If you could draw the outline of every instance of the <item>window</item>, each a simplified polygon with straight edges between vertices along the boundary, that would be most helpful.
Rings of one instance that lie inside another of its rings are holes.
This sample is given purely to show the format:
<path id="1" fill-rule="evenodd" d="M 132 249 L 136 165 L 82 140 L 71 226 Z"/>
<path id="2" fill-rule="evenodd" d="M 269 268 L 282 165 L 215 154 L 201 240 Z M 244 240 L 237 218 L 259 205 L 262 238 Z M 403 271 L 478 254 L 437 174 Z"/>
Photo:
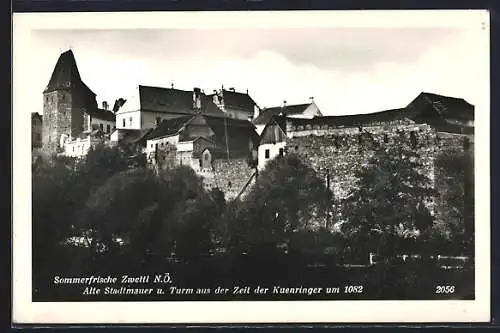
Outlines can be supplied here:
<path id="1" fill-rule="evenodd" d="M 130 117 L 129 120 L 129 125 L 132 126 L 132 117 Z"/>
<path id="2" fill-rule="evenodd" d="M 283 156 L 284 154 L 284 150 L 285 149 L 281 148 L 279 150 L 279 156 Z"/>
<path id="3" fill-rule="evenodd" d="M 156 125 L 158 126 L 161 122 L 161 117 L 156 117 Z"/>
<path id="4" fill-rule="evenodd" d="M 122 120 L 122 127 L 126 127 L 126 121 L 124 117 Z"/>
<path id="5" fill-rule="evenodd" d="M 268 159 L 269 159 L 270 154 L 269 153 L 269 149 L 266 149 L 265 152 L 265 158 Z"/>
<path id="6" fill-rule="evenodd" d="M 106 127 L 106 131 L 108 134 L 111 130 L 110 126 L 108 123 Z"/>
<path id="7" fill-rule="evenodd" d="M 104 131 L 102 122 L 101 124 L 99 124 L 100 131 Z"/>
<path id="8" fill-rule="evenodd" d="M 417 139 L 415 131 L 411 131 L 410 134 L 410 140 L 412 148 L 416 148 L 417 146 Z"/>
<path id="9" fill-rule="evenodd" d="M 207 161 L 208 161 L 209 157 L 209 155 L 208 154 L 204 154 L 204 160 Z"/>
<path id="10" fill-rule="evenodd" d="M 41 134 L 40 133 L 36 133 L 36 139 L 37 141 L 41 141 Z"/>

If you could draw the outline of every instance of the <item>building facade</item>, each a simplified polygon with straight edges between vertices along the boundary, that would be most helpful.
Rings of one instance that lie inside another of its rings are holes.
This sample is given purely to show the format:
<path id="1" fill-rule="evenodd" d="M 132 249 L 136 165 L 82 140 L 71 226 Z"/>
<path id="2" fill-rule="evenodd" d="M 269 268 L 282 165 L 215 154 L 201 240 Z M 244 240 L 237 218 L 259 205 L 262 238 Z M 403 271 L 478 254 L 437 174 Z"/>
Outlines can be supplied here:
<path id="1" fill-rule="evenodd" d="M 266 125 L 270 122 L 273 117 L 280 116 L 285 116 L 290 118 L 309 119 L 322 116 L 322 114 L 320 110 L 316 104 L 313 98 L 311 98 L 311 102 L 306 104 L 287 105 L 285 100 L 282 106 L 267 108 L 263 109 L 252 121 L 256 127 L 260 136 Z"/>
<path id="2" fill-rule="evenodd" d="M 211 96 L 215 105 L 221 109 L 229 118 L 233 118 L 241 120 L 250 120 L 255 118 L 260 113 L 260 109 L 256 102 L 249 96 L 248 91 L 245 93 L 236 92 L 235 88 L 230 88 L 227 90 L 223 88 L 219 90 L 214 90 L 214 92 Z"/>

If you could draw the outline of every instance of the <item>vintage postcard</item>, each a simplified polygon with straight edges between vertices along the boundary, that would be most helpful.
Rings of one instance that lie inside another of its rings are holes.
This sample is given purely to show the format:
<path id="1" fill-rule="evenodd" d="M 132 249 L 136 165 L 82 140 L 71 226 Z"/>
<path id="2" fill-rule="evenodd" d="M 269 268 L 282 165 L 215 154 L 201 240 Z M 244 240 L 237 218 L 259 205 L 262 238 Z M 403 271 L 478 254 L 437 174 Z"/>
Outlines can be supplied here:
<path id="1" fill-rule="evenodd" d="M 248 323 L 481 322 L 490 321 L 489 12 L 469 11 L 352 11 L 75 13 L 13 14 L 13 322 L 17 324 L 156 323 Z"/>

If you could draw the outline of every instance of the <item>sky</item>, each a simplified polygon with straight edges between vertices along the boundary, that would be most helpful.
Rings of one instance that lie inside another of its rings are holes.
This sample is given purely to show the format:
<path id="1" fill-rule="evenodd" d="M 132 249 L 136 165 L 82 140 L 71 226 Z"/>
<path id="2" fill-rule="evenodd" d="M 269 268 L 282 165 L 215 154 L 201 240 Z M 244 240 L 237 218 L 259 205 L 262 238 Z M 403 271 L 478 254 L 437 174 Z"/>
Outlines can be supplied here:
<path id="1" fill-rule="evenodd" d="M 83 81 L 95 92 L 99 103 L 105 100 L 111 105 L 119 97 L 127 98 L 138 85 L 169 87 L 173 84 L 176 89 L 190 90 L 198 86 L 209 94 L 215 89 L 235 87 L 236 91 L 248 92 L 261 108 L 282 105 L 284 100 L 289 105 L 309 102 L 311 96 L 324 115 L 340 115 L 366 113 L 404 107 L 423 91 L 463 98 L 473 105 L 478 101 L 484 88 L 479 82 L 484 74 L 477 69 L 483 50 L 477 43 L 477 31 L 458 27 L 379 27 L 322 27 L 316 28 L 280 28 L 192 29 L 81 29 L 31 30 L 30 45 L 33 55 L 30 64 L 30 80 L 23 84 L 23 95 L 28 96 L 24 107 L 31 112 L 42 112 L 42 92 L 49 80 L 60 53 L 72 48 Z"/>

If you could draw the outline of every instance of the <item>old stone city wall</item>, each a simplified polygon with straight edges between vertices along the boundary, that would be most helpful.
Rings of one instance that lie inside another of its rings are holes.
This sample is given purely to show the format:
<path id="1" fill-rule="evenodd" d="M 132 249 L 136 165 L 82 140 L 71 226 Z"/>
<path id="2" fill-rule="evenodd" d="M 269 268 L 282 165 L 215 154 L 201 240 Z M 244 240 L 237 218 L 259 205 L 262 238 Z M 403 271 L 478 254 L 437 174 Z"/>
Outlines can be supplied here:
<path id="1" fill-rule="evenodd" d="M 463 228 L 465 221 L 452 221 L 450 215 L 453 209 L 443 198 L 448 190 L 464 179 L 458 179 L 452 175 L 445 169 L 436 165 L 436 159 L 445 154 L 460 154 L 467 150 L 473 154 L 473 136 L 436 132 L 431 126 L 423 124 L 418 125 L 407 121 L 402 121 L 397 123 L 359 128 L 333 128 L 317 130 L 311 129 L 292 131 L 287 144 L 287 152 L 295 153 L 315 170 L 327 181 L 327 173 L 330 177 L 330 188 L 334 194 L 336 213 L 342 219 L 341 202 L 353 189 L 356 179 L 355 172 L 368 162 L 373 153 L 375 147 L 387 145 L 405 145 L 411 149 L 415 149 L 420 155 L 422 166 L 421 172 L 429 177 L 432 184 L 439 194 L 436 199 L 427 204 L 434 214 L 437 223 L 445 224 L 450 223 L 460 224 Z M 468 186 L 473 192 L 473 184 Z"/>
<path id="2" fill-rule="evenodd" d="M 434 133 L 429 126 L 401 123 L 393 125 L 389 128 L 382 126 L 363 127 L 360 132 L 359 128 L 332 129 L 320 136 L 295 132 L 287 144 L 288 152 L 292 152 L 297 154 L 320 174 L 326 178 L 328 172 L 330 176 L 330 185 L 335 197 L 340 200 L 348 196 L 356 180 L 355 172 L 368 162 L 376 147 L 387 145 L 407 145 L 420 152 L 423 166 L 423 172 L 433 180 L 433 159 L 434 151 L 432 143 L 434 139 Z M 410 132 L 414 132 L 415 140 L 415 146 L 411 144 Z"/>
<path id="3" fill-rule="evenodd" d="M 342 218 L 341 202 L 352 191 L 356 180 L 355 173 L 360 167 L 368 162 L 376 147 L 387 145 L 406 145 L 411 149 L 415 149 L 420 155 L 422 167 L 421 172 L 427 175 L 439 193 L 443 194 L 458 181 L 442 168 L 438 168 L 435 162 L 437 157 L 446 153 L 458 153 L 464 151 L 464 136 L 437 132 L 431 127 L 427 125 L 419 125 L 407 122 L 400 122 L 387 125 L 362 127 L 361 131 L 357 128 L 340 128 L 324 130 L 319 133 L 313 133 L 309 130 L 291 132 L 286 147 L 287 153 L 295 153 L 315 170 L 327 183 L 327 173 L 330 178 L 330 188 L 334 194 L 335 205 L 338 216 Z M 237 197 L 241 190 L 249 183 L 242 195 L 242 199 L 255 182 L 255 169 L 249 166 L 246 158 L 228 159 L 213 159 L 211 169 L 200 169 L 196 170 L 199 175 L 203 177 L 204 183 L 208 189 L 217 187 L 225 193 L 226 200 L 231 200 Z M 450 206 L 439 197 L 434 201 L 429 203 L 429 207 L 439 223 L 449 223 Z M 473 137 L 468 137 L 472 147 Z M 452 223 L 464 223 L 456 221 Z"/>
<path id="4" fill-rule="evenodd" d="M 211 168 L 200 168 L 196 158 L 186 156 L 185 160 L 192 160 L 191 164 L 182 164 L 191 166 L 196 173 L 203 178 L 203 182 L 206 189 L 218 188 L 224 192 L 226 200 L 231 200 L 235 198 L 243 188 L 250 189 L 255 179 L 250 179 L 255 172 L 255 169 L 249 166 L 247 158 L 220 158 L 212 160 Z M 171 148 L 162 150 L 157 156 L 153 153 L 150 157 L 150 166 L 156 169 L 169 169 L 180 165 L 180 155 L 173 146 L 168 146 Z M 155 157 L 159 158 L 159 164 Z M 249 186 L 245 186 L 249 181 Z"/>
<path id="5" fill-rule="evenodd" d="M 255 170 L 249 166 L 246 158 L 239 158 L 237 159 L 217 159 L 212 162 L 212 169 L 201 170 L 198 172 L 203 178 L 206 188 L 212 188 L 216 187 L 224 192 L 226 200 L 231 200 L 235 198 L 249 181 L 251 181 L 247 187 L 245 192 L 249 190 L 255 178 L 250 179 L 255 172 Z"/>

